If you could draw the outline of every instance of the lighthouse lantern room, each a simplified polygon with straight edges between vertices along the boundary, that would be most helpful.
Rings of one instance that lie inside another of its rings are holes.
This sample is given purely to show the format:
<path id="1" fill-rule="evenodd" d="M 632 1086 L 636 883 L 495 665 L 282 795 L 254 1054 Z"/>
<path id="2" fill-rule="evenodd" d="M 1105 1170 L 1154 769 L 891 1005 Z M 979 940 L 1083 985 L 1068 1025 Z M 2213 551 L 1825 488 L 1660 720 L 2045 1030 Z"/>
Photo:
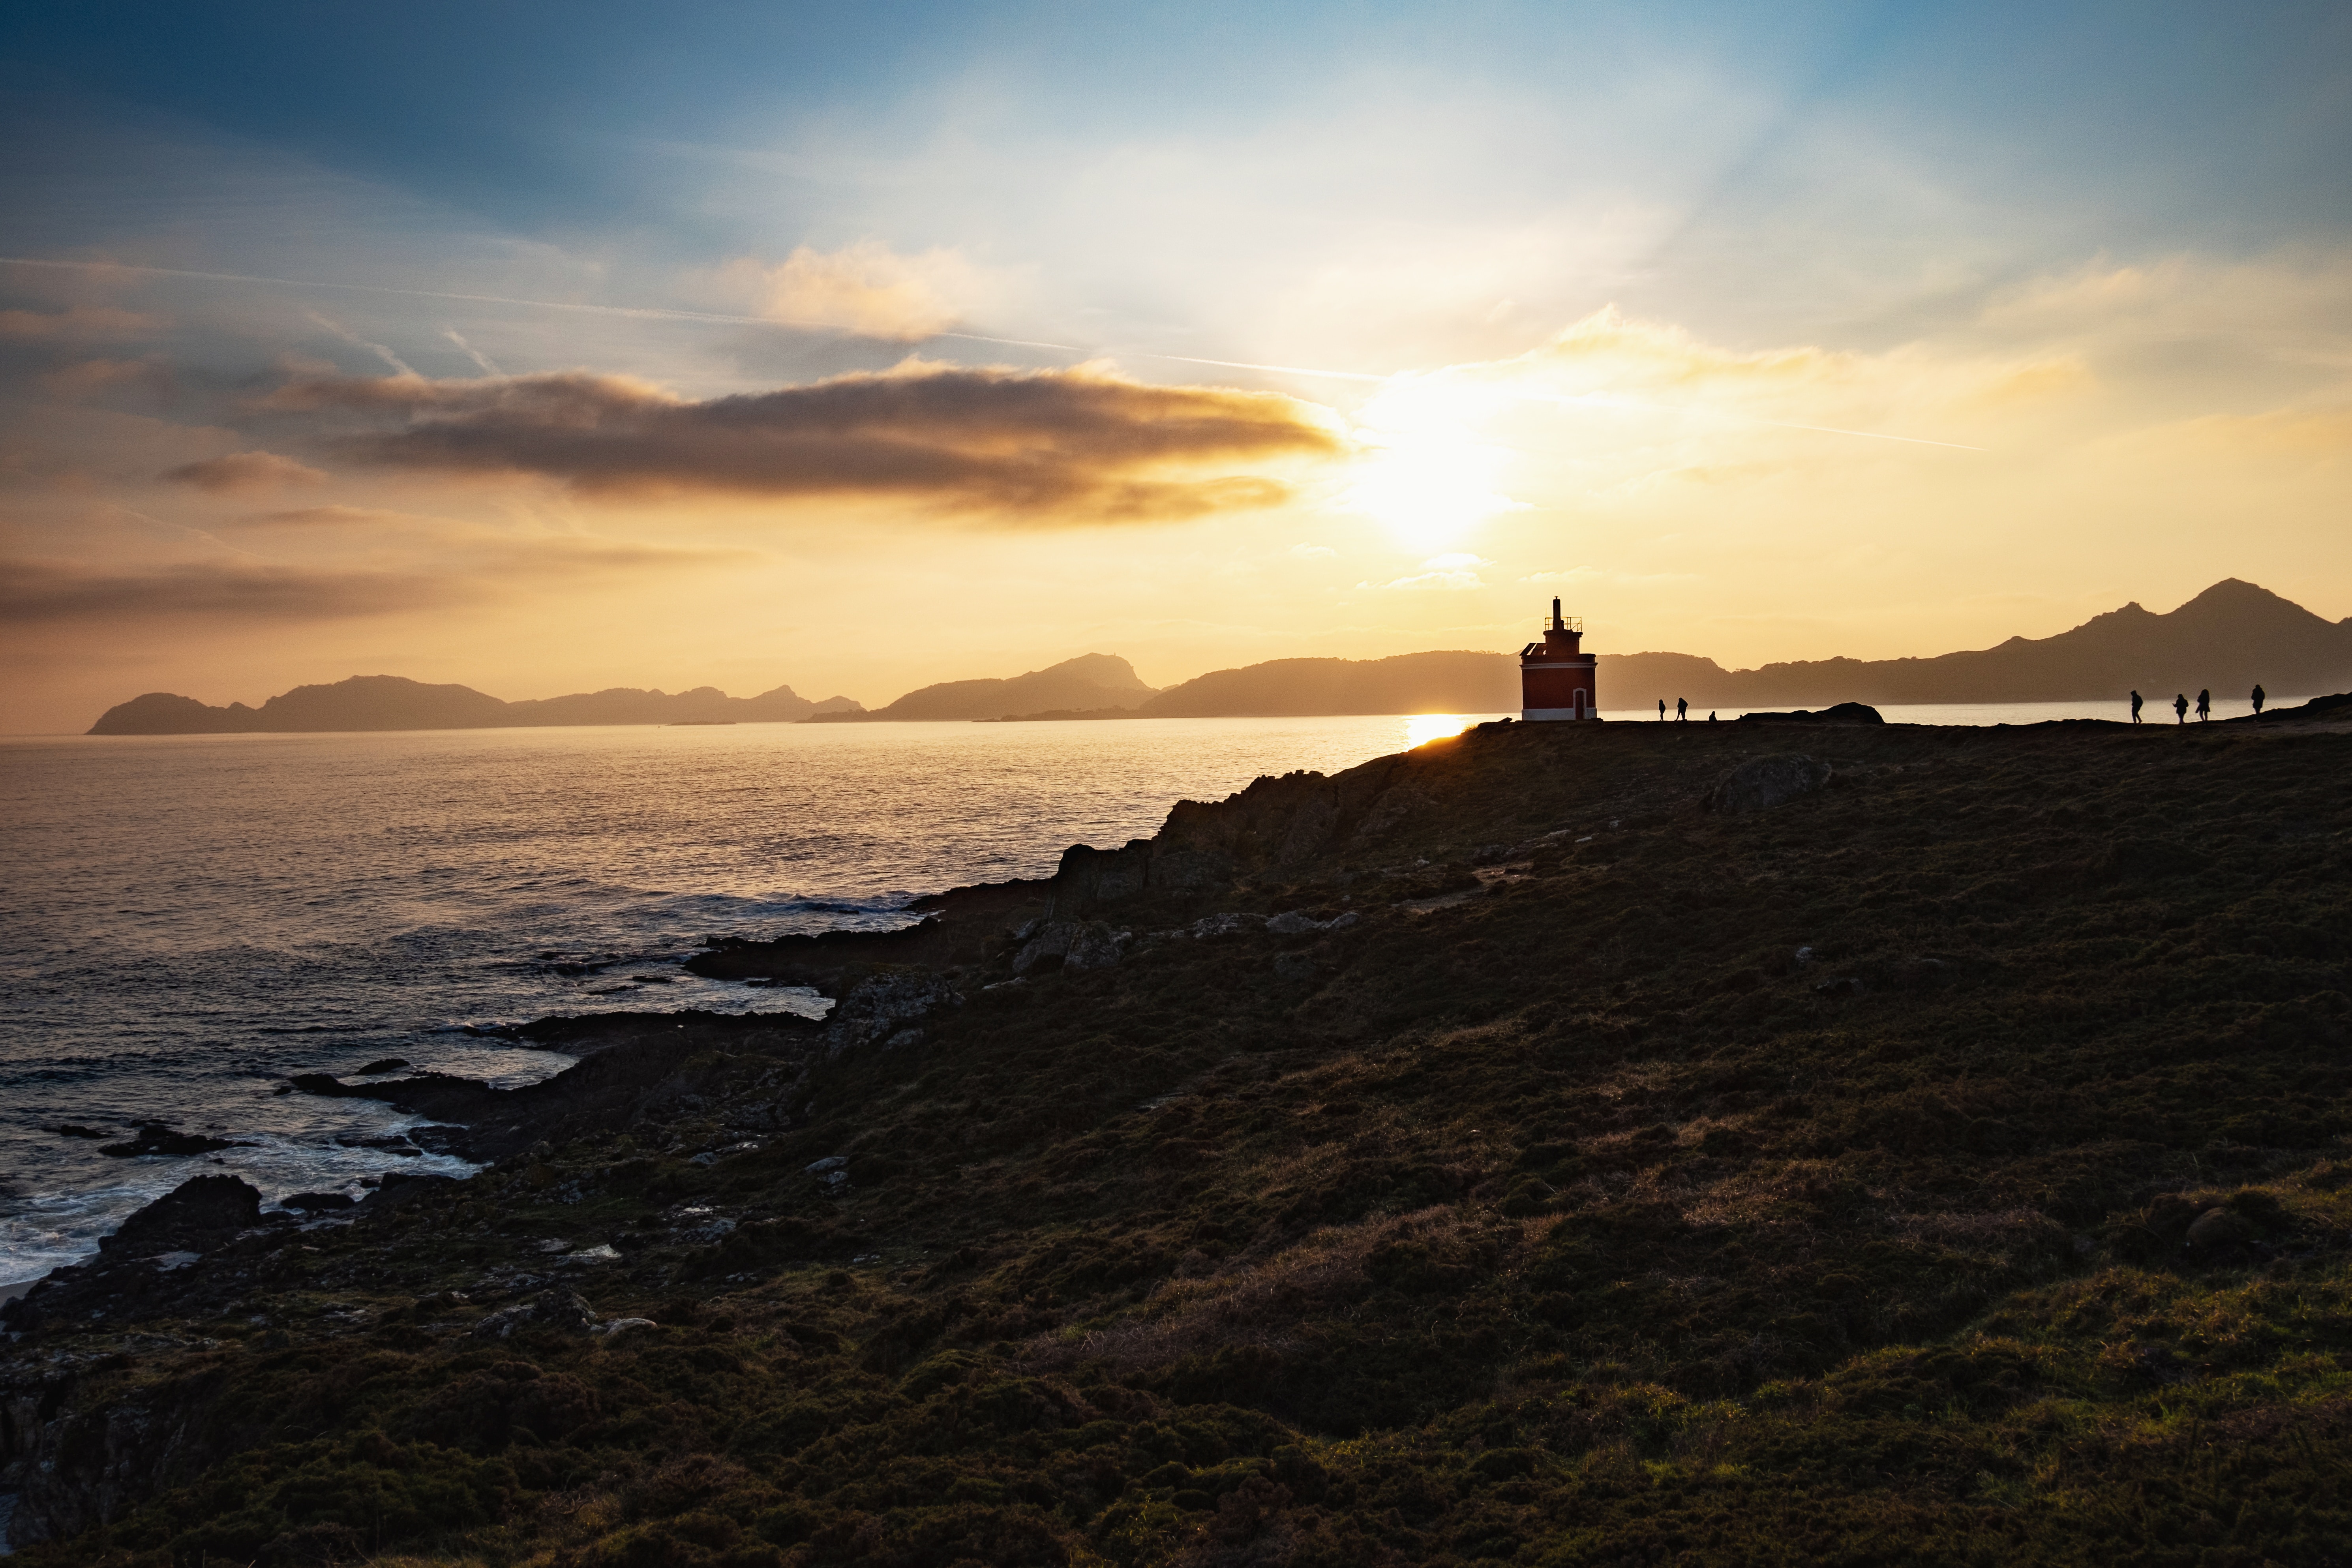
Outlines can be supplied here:
<path id="1" fill-rule="evenodd" d="M 1580 649 L 1581 616 L 1562 616 L 1559 598 L 1552 600 L 1552 615 L 1541 640 L 1528 643 L 1521 652 L 1523 721 L 1597 720 L 1595 656 Z"/>

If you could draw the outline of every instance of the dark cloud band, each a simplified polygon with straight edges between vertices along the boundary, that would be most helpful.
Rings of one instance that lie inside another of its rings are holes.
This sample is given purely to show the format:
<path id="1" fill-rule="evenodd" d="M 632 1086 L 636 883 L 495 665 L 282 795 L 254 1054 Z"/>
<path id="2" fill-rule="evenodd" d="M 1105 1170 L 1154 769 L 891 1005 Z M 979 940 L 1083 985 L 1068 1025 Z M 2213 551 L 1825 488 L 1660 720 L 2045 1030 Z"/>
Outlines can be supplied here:
<path id="1" fill-rule="evenodd" d="M 382 572 L 331 572 L 259 565 L 192 563 L 135 573 L 110 572 L 27 561 L 0 562 L 0 624 L 27 627 L 67 624 L 187 617 L 249 622 L 324 621 L 432 607 L 478 595 L 467 584 L 446 579 Z"/>
<path id="2" fill-rule="evenodd" d="M 1339 453 L 1345 439 L 1323 410 L 1281 395 L 1216 388 L 1151 386 L 1092 369 L 1035 373 L 918 367 L 702 402 L 685 401 L 635 380 L 584 374 L 442 382 L 410 376 L 320 379 L 290 383 L 266 400 L 273 410 L 347 416 L 366 425 L 401 419 L 401 428 L 343 434 L 340 447 L 359 461 L 425 469 L 541 474 L 589 495 L 722 495 L 914 500 L 943 510 L 1055 523 L 1165 520 L 1280 501 L 1287 488 L 1265 475 L 1206 470 Z"/>

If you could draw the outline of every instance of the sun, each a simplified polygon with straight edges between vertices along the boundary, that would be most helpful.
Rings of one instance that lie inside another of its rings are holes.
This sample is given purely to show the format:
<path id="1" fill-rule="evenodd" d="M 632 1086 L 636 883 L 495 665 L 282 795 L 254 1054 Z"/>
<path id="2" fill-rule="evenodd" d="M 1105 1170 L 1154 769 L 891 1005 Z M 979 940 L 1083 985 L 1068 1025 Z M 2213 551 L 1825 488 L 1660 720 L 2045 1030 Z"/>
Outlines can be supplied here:
<path id="1" fill-rule="evenodd" d="M 1460 543 L 1486 520 L 1527 506 L 1500 489 L 1501 471 L 1511 453 L 1479 434 L 1490 399 L 1467 389 L 1405 379 L 1382 390 L 1360 411 L 1357 438 L 1366 453 L 1353 479 L 1339 499 L 1340 508 L 1383 522 L 1402 546 L 1416 552 L 1442 552 Z"/>

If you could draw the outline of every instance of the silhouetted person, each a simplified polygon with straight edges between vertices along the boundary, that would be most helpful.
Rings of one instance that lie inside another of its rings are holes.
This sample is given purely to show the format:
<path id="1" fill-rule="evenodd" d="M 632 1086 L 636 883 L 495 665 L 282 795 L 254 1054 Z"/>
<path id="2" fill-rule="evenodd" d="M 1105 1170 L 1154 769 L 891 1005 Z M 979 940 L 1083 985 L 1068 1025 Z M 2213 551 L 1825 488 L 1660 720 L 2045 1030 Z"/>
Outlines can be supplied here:
<path id="1" fill-rule="evenodd" d="M 2196 710 L 2201 722 L 2210 721 L 2210 689 L 2202 689 L 2196 702 Z"/>
<path id="2" fill-rule="evenodd" d="M 1675 716 L 1678 722 L 1686 721 L 1688 705 L 1686 700 L 1678 698 L 1675 704 Z"/>
<path id="3" fill-rule="evenodd" d="M 1709 722 L 1717 721 L 1717 712 L 1712 710 L 1709 714 Z"/>
<path id="4" fill-rule="evenodd" d="M 1660 721 L 1665 721 L 1666 716 L 1666 704 L 1664 699 L 1660 698 L 1657 704 Z"/>
<path id="5" fill-rule="evenodd" d="M 2265 691 L 2259 683 L 2253 687 L 2251 696 L 2253 712 L 2258 716 L 2262 712 L 2266 697 Z"/>
<path id="6" fill-rule="evenodd" d="M 2143 698 L 2135 689 L 2130 693 L 2130 721 L 2135 725 L 2142 722 Z"/>
<path id="7" fill-rule="evenodd" d="M 2177 694 L 2174 705 L 2177 717 L 2177 723 L 2184 724 L 2189 705 L 2185 694 Z"/>

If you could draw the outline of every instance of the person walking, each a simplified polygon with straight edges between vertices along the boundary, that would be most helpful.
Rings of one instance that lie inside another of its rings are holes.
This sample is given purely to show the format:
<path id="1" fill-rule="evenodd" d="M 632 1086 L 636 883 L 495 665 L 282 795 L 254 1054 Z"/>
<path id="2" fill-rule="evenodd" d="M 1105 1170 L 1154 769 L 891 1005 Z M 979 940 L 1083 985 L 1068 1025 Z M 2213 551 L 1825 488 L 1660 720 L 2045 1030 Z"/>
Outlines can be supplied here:
<path id="1" fill-rule="evenodd" d="M 1687 712 L 1688 705 L 1685 699 L 1678 698 L 1675 704 L 1675 714 L 1676 721 L 1681 722 L 1687 721 Z"/>
<path id="2" fill-rule="evenodd" d="M 2186 717 L 2189 705 L 2185 694 L 2177 694 L 2174 705 L 2177 717 L 2177 723 L 2185 725 Z"/>
<path id="3" fill-rule="evenodd" d="M 2258 683 L 2253 687 L 2251 697 L 2253 712 L 2258 716 L 2261 714 L 2267 695 L 2263 687 Z"/>
<path id="4" fill-rule="evenodd" d="M 1662 696 L 1657 702 L 1659 721 L 1663 722 L 1666 721 L 1666 701 Z"/>
<path id="5" fill-rule="evenodd" d="M 2130 723 L 2138 724 L 2143 721 L 2142 715 L 2143 699 L 2137 689 L 2130 691 Z"/>
<path id="6" fill-rule="evenodd" d="M 2210 689 L 2201 689 L 2196 702 L 2196 710 L 2201 723 L 2210 721 Z"/>

